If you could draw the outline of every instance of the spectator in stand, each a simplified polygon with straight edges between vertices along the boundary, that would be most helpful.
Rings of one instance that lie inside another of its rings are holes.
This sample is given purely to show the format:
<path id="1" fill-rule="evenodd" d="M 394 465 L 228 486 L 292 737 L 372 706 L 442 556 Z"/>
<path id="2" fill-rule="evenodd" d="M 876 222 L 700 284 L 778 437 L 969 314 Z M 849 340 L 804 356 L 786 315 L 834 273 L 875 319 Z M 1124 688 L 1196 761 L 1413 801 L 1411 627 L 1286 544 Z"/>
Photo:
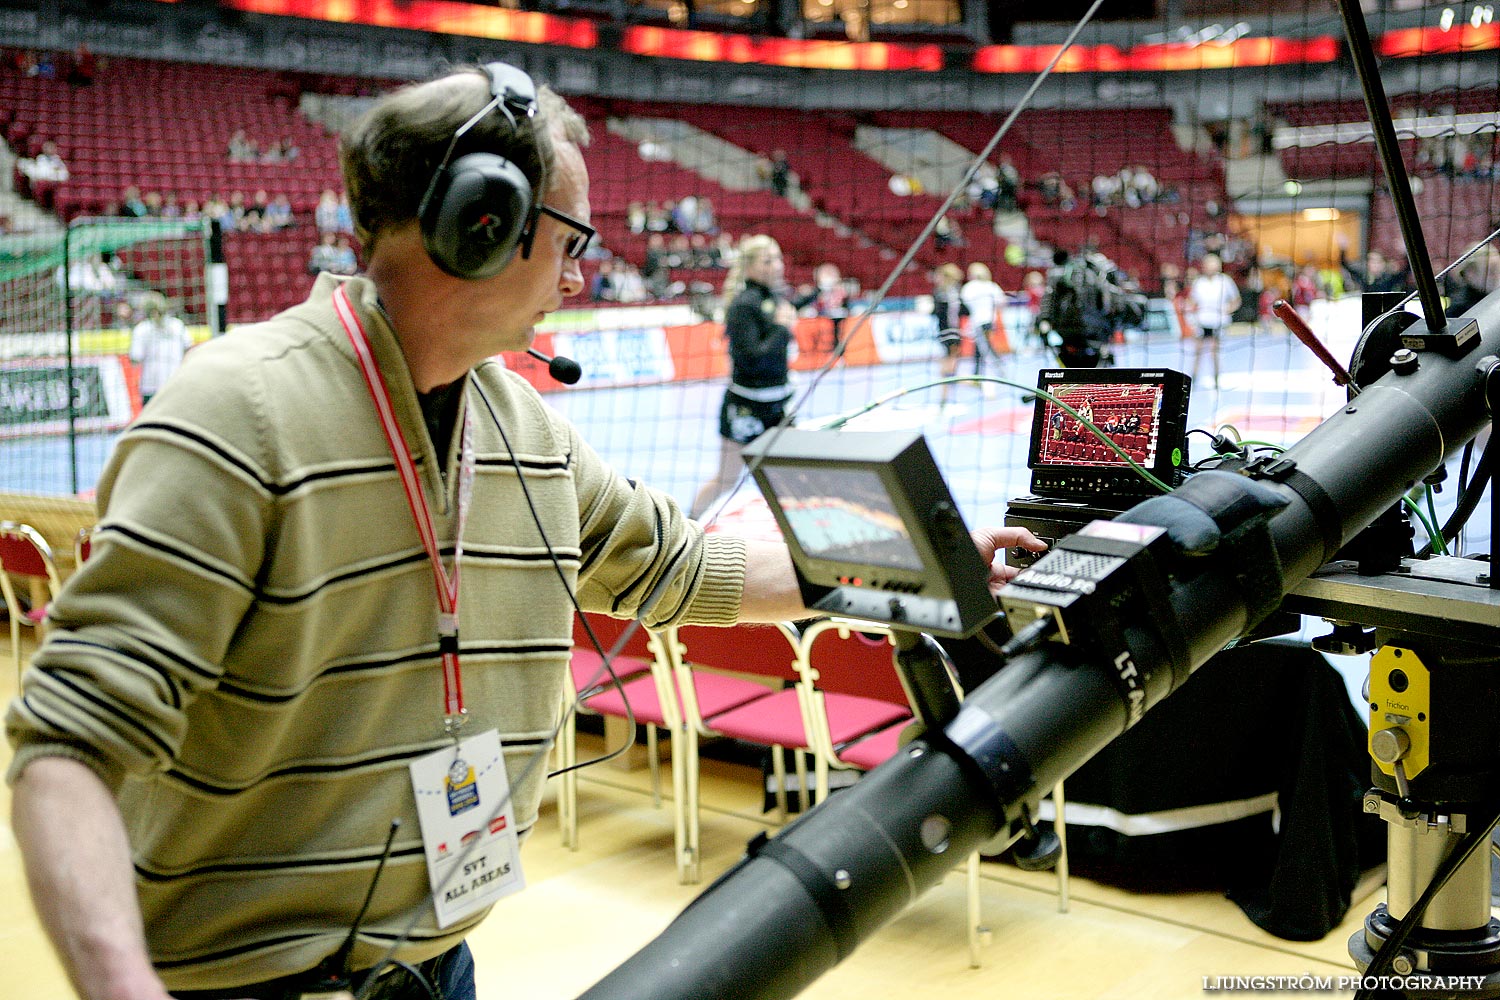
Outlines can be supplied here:
<path id="1" fill-rule="evenodd" d="M 627 229 L 634 234 L 641 234 L 646 232 L 646 208 L 640 201 L 631 201 L 627 207 L 626 214 Z"/>
<path id="2" fill-rule="evenodd" d="M 1192 376 L 1196 382 L 1202 357 L 1206 348 L 1211 355 L 1213 376 L 1210 388 L 1218 389 L 1220 376 L 1220 341 L 1241 303 L 1240 291 L 1234 282 L 1222 269 L 1222 262 L 1215 254 L 1207 254 L 1201 263 L 1201 273 L 1193 282 L 1189 291 L 1193 321 L 1198 333 Z"/>
<path id="3" fill-rule="evenodd" d="M 169 378 L 180 367 L 183 357 L 192 345 L 192 340 L 181 320 L 169 314 L 165 297 L 155 291 L 148 296 L 144 305 L 146 317 L 132 329 L 129 353 L 130 359 L 140 366 L 139 386 L 143 406 L 148 404 Z"/>
<path id="4" fill-rule="evenodd" d="M 1068 212 L 1072 211 L 1077 205 L 1076 197 L 1070 185 L 1057 171 L 1049 171 L 1038 178 L 1037 184 L 1042 204 L 1051 207 L 1056 207 Z"/>
<path id="5" fill-rule="evenodd" d="M 336 228 L 337 232 L 352 236 L 355 232 L 354 221 L 347 194 L 341 191 L 337 197 Z"/>
<path id="6" fill-rule="evenodd" d="M 616 300 L 622 304 L 642 302 L 648 298 L 647 291 L 640 272 L 633 264 L 623 260 L 616 262 L 614 278 Z"/>
<path id="7" fill-rule="evenodd" d="M 1121 196 L 1121 180 L 1119 174 L 1101 174 L 1094 177 L 1090 185 L 1092 204 L 1097 208 L 1102 209 L 1119 204 Z"/>
<path id="8" fill-rule="evenodd" d="M 112 301 L 120 295 L 122 288 L 120 277 L 110 265 L 105 262 L 101 253 L 93 252 L 72 260 L 65 269 L 59 265 L 56 272 L 56 279 L 60 288 L 64 288 L 73 296 L 77 298 Z"/>
<path id="9" fill-rule="evenodd" d="M 992 359 L 996 361 L 996 369 L 1000 367 L 999 355 L 994 347 L 991 336 L 1006 300 L 1006 295 L 998 284 L 994 282 L 989 267 L 982 262 L 973 262 L 968 266 L 967 280 L 960 288 L 959 295 L 969 319 L 968 332 L 975 346 L 974 375 L 983 376 L 987 362 Z M 985 382 L 982 386 L 984 398 L 994 398 L 997 393 L 994 384 Z"/>
<path id="10" fill-rule="evenodd" d="M 1160 184 L 1151 172 L 1143 165 L 1125 168 L 1131 173 L 1126 193 L 1127 204 L 1136 207 L 1155 202 L 1160 194 Z"/>
<path id="11" fill-rule="evenodd" d="M 160 214 L 164 218 L 181 218 L 183 213 L 182 207 L 178 202 L 176 195 L 172 192 L 167 192 L 162 198 L 162 202 Z"/>
<path id="12" fill-rule="evenodd" d="M 256 143 L 248 137 L 244 129 L 240 128 L 235 130 L 228 141 L 227 156 L 231 163 L 253 163 L 258 161 L 260 152 Z"/>
<path id="13" fill-rule="evenodd" d="M 158 191 L 153 191 L 145 192 L 143 199 L 146 209 L 146 216 L 154 218 L 163 216 L 165 204 L 162 194 Z"/>
<path id="14" fill-rule="evenodd" d="M 672 208 L 671 215 L 673 226 L 679 233 L 690 234 L 697 232 L 698 197 L 689 193 L 679 200 Z"/>
<path id="15" fill-rule="evenodd" d="M 35 158 L 18 160 L 17 169 L 31 181 L 56 184 L 68 181 L 70 177 L 69 169 L 59 153 L 56 143 L 49 139 L 42 143 L 41 150 Z"/>
<path id="16" fill-rule="evenodd" d="M 87 45 L 81 43 L 76 49 L 66 75 L 67 82 L 75 86 L 88 86 L 93 83 L 98 71 L 97 59 Z"/>
<path id="17" fill-rule="evenodd" d="M 777 150 L 772 153 L 769 175 L 769 186 L 772 192 L 779 197 L 786 197 L 790 189 L 791 173 L 790 165 L 785 152 L 781 150 Z"/>
<path id="18" fill-rule="evenodd" d="M 330 233 L 339 231 L 339 200 L 333 189 L 323 189 L 314 211 L 314 222 L 319 233 Z"/>
<path id="19" fill-rule="evenodd" d="M 1372 249 L 1367 253 L 1363 267 L 1347 259 L 1348 238 L 1340 233 L 1337 239 L 1340 255 L 1340 266 L 1362 292 L 1381 292 L 1410 291 L 1411 279 L 1408 263 L 1403 262 L 1400 268 L 1395 268 L 1381 251 Z"/>
<path id="20" fill-rule="evenodd" d="M 270 204 L 268 192 L 263 189 L 257 189 L 254 194 L 250 203 L 246 205 L 240 219 L 239 227 L 240 231 L 262 233 L 269 232 L 271 227 L 267 217 L 267 213 Z"/>
<path id="21" fill-rule="evenodd" d="M 705 235 L 698 232 L 689 237 L 689 266 L 696 269 L 705 269 L 713 267 L 713 253 L 712 246 Z"/>
<path id="22" fill-rule="evenodd" d="M 715 210 L 710 199 L 701 195 L 698 200 L 695 232 L 710 235 L 717 233 L 718 229 Z"/>
<path id="23" fill-rule="evenodd" d="M 666 290 L 670 281 L 670 269 L 667 263 L 667 254 L 664 236 L 659 233 L 654 233 L 649 236 L 642 275 L 645 284 L 654 298 L 667 298 Z"/>
<path id="24" fill-rule="evenodd" d="M 1008 155 L 1003 155 L 996 170 L 996 183 L 997 181 L 995 211 L 1004 213 L 1017 211 L 1019 194 L 1022 182 L 1019 171 Z"/>
<path id="25" fill-rule="evenodd" d="M 1449 297 L 1445 315 L 1456 316 L 1468 311 L 1487 295 L 1500 287 L 1500 250 L 1491 244 L 1472 258 L 1455 273 L 1451 273 L 1445 280 Z"/>
<path id="26" fill-rule="evenodd" d="M 730 234 L 721 232 L 716 239 L 714 246 L 713 267 L 718 268 L 730 268 L 737 256 L 737 249 L 734 239 Z"/>
<path id="27" fill-rule="evenodd" d="M 294 213 L 288 197 L 284 194 L 277 194 L 267 205 L 264 214 L 264 221 L 267 231 L 289 228 L 295 225 Z"/>
<path id="28" fill-rule="evenodd" d="M 613 278 L 614 266 L 614 261 L 606 259 L 599 262 L 598 268 L 590 281 L 590 299 L 595 302 L 607 302 L 616 300 L 616 291 Z"/>
<path id="29" fill-rule="evenodd" d="M 245 217 L 248 206 L 243 192 L 236 191 L 231 193 L 228 202 L 228 215 L 231 220 L 230 224 L 224 226 L 226 230 L 231 228 L 242 231 L 246 229 Z"/>
<path id="30" fill-rule="evenodd" d="M 938 220 L 933 232 L 934 245 L 936 249 L 941 250 L 965 246 L 965 242 L 960 225 L 948 215 L 944 214 Z"/>
<path id="31" fill-rule="evenodd" d="M 677 269 L 692 267 L 692 251 L 690 239 L 687 235 L 679 234 L 673 236 L 665 256 L 665 262 L 669 268 Z"/>
<path id="32" fill-rule="evenodd" d="M 1308 264 L 1300 268 L 1292 283 L 1290 302 L 1299 316 L 1305 320 L 1310 319 L 1312 303 L 1322 297 L 1316 265 Z"/>
<path id="33" fill-rule="evenodd" d="M 57 79 L 57 62 L 52 52 L 42 51 L 35 56 L 28 71 L 30 75 L 39 79 L 50 80 Z"/>
<path id="34" fill-rule="evenodd" d="M 670 212 L 670 202 L 665 202 L 661 204 L 651 203 L 646 206 L 645 231 L 649 233 L 665 233 L 671 231 L 672 227 Z"/>
<path id="35" fill-rule="evenodd" d="M 999 185 L 996 168 L 986 161 L 980 163 L 974 174 L 965 188 L 964 197 L 971 204 L 992 212 L 997 207 Z"/>
<path id="36" fill-rule="evenodd" d="M 358 259 L 349 237 L 345 235 L 338 235 L 336 243 L 335 266 L 330 269 L 339 274 L 352 275 L 358 272 Z"/>
<path id="37" fill-rule="evenodd" d="M 829 261 L 818 264 L 814 271 L 814 286 L 811 303 L 817 316 L 831 320 L 831 344 L 826 349 L 836 350 L 842 340 L 844 320 L 849 316 L 849 297 L 848 290 L 838 266 Z"/>
<path id="38" fill-rule="evenodd" d="M 190 199 L 182 205 L 181 218 L 187 222 L 198 222 L 204 217 L 201 208 L 200 203 L 196 200 Z"/>
<path id="39" fill-rule="evenodd" d="M 228 203 L 220 197 L 216 195 L 211 197 L 203 206 L 203 213 L 204 217 L 217 221 L 221 229 L 226 232 L 236 228 L 237 218 Z"/>
<path id="40" fill-rule="evenodd" d="M 339 273 L 340 257 L 338 246 L 338 234 L 331 232 L 323 232 L 320 238 L 320 242 L 311 250 L 307 267 L 308 272 L 315 275 L 324 271 Z"/>

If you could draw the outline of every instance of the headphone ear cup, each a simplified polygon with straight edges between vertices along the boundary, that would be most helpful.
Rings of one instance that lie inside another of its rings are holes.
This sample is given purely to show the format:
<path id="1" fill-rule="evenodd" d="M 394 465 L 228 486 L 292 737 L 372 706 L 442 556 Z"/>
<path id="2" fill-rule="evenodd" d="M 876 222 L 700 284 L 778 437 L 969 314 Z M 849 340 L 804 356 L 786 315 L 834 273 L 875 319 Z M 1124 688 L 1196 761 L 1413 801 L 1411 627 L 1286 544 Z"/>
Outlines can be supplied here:
<path id="1" fill-rule="evenodd" d="M 456 160 L 440 174 L 419 220 L 425 248 L 436 265 L 446 273 L 463 279 L 483 279 L 497 274 L 512 260 L 534 205 L 532 187 L 524 172 L 512 162 L 494 153 L 470 153 Z"/>

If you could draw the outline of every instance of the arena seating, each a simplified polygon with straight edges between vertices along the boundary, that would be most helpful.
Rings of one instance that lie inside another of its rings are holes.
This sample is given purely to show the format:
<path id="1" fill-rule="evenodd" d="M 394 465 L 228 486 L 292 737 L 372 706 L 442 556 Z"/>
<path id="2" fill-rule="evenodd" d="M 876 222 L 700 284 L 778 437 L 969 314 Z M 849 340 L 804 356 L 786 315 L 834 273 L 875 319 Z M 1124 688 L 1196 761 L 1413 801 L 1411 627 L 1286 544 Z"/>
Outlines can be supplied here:
<path id="1" fill-rule="evenodd" d="M 800 109 L 673 105 L 585 97 L 573 99 L 594 133 L 590 156 L 594 217 L 604 247 L 640 267 L 645 262 L 647 234 L 630 232 L 625 213 L 631 202 L 660 202 L 694 194 L 712 202 L 719 229 L 734 235 L 770 230 L 783 246 L 792 285 L 808 282 L 817 263 L 830 262 L 869 289 L 877 286 L 942 203 L 934 194 L 897 195 L 891 188 L 891 171 L 853 146 L 859 124 L 931 128 L 973 151 L 983 147 L 1002 118 L 997 114 L 887 112 L 854 114 Z M 0 71 L 0 127 L 19 155 L 33 155 L 44 140 L 55 139 L 73 177 L 47 195 L 61 218 L 113 213 L 126 186 L 174 195 L 179 203 L 262 189 L 289 197 L 295 212 L 306 221 L 322 189 L 340 187 L 335 138 L 297 110 L 302 88 L 351 95 L 378 85 L 368 80 L 305 77 L 259 70 L 123 58 L 109 60 L 89 87 Z M 1082 203 L 1071 211 L 1043 203 L 1032 185 L 1022 190 L 1021 203 L 1039 240 L 1071 250 L 1090 242 L 1149 286 L 1163 261 L 1178 259 L 1189 225 L 1202 225 L 1205 202 L 1223 196 L 1222 164 L 1179 149 L 1173 138 L 1169 109 L 1033 110 L 1021 115 L 1003 147 L 1027 180 L 1057 169 L 1076 187 Z M 635 145 L 609 130 L 611 117 L 676 118 L 761 156 L 784 149 L 816 211 L 806 212 L 768 190 L 732 191 L 674 163 L 643 159 Z M 261 318 L 301 298 L 310 282 L 305 261 L 317 235 L 306 223 L 275 234 L 228 234 L 224 246 L 231 273 L 231 323 Z M 1024 269 L 1004 264 L 1005 242 L 994 235 L 989 213 L 970 209 L 952 212 L 963 242 L 943 247 L 926 240 L 890 292 L 905 296 L 929 291 L 925 271 L 942 262 L 986 261 L 1003 287 L 1018 288 Z M 1085 204 L 1089 178 L 1131 164 L 1147 164 L 1164 189 L 1177 192 L 1172 202 L 1094 212 Z M 300 151 L 294 163 L 231 163 L 226 148 L 236 128 L 261 146 L 290 139 Z M 715 284 L 718 275 L 696 271 L 673 278 Z"/>
<path id="2" fill-rule="evenodd" d="M 1492 181 L 1456 180 L 1440 175 L 1424 177 L 1414 197 L 1419 218 L 1424 219 L 1424 236 L 1430 257 L 1436 269 L 1441 269 L 1490 233 L 1500 221 L 1500 195 Z M 1404 244 L 1390 195 L 1383 189 L 1372 199 L 1370 247 L 1401 256 L 1400 251 Z"/>
<path id="3" fill-rule="evenodd" d="M 850 114 L 779 108 L 704 106 L 676 108 L 672 116 L 748 151 L 768 158 L 778 150 L 785 152 L 789 163 L 816 208 L 889 250 L 903 252 L 942 205 L 942 198 L 929 194 L 896 195 L 890 187 L 892 172 L 853 145 L 857 118 Z M 947 261 L 1000 261 L 1002 248 L 985 225 L 962 227 L 964 245 L 943 250 L 929 240 L 917 250 L 915 261 L 928 268 Z"/>
<path id="4" fill-rule="evenodd" d="M 606 248 L 639 266 L 644 263 L 649 233 L 631 233 L 626 218 L 630 203 L 675 201 L 689 194 L 710 200 L 719 229 L 736 236 L 752 232 L 770 232 L 776 236 L 787 259 L 787 280 L 794 284 L 810 281 L 814 266 L 827 260 L 838 265 L 843 274 L 859 277 L 864 284 L 877 283 L 882 277 L 879 255 L 851 234 L 846 237 L 818 224 L 789 201 L 766 190 L 734 191 L 670 162 L 643 159 L 633 144 L 608 130 L 603 110 L 590 101 L 575 102 L 590 119 L 592 139 L 589 151 L 593 221 Z M 687 282 L 709 279 L 717 285 L 723 276 L 673 272 L 672 279 Z"/>
<path id="5" fill-rule="evenodd" d="M 1289 177 L 1305 180 L 1370 177 L 1382 173 L 1378 152 L 1371 140 L 1347 143 L 1327 142 L 1288 146 L 1278 151 L 1284 170 Z M 1393 94 L 1387 97 L 1393 116 L 1399 119 L 1431 116 L 1440 121 L 1454 114 L 1493 114 L 1500 96 L 1493 88 L 1447 89 L 1420 94 Z M 1362 98 L 1336 100 L 1288 102 L 1268 102 L 1266 109 L 1269 117 L 1296 128 L 1324 125 L 1368 122 L 1369 114 Z M 1432 166 L 1417 155 L 1421 142 L 1415 138 L 1401 137 L 1400 146 L 1409 171 L 1423 175 L 1433 172 Z M 1490 131 L 1477 137 L 1480 155 L 1496 153 L 1496 132 Z"/>
<path id="6" fill-rule="evenodd" d="M 300 115 L 277 74 L 260 70 L 113 57 L 91 86 L 76 86 L 65 81 L 0 73 L 0 102 L 12 112 L 4 134 L 19 156 L 35 155 L 44 140 L 54 140 L 73 177 L 56 194 L 55 208 L 62 217 L 106 213 L 126 186 L 176 195 L 180 202 L 260 189 L 288 195 L 296 212 L 310 212 L 322 188 L 339 186 L 335 141 L 321 127 Z M 300 153 L 291 163 L 231 163 L 227 151 L 229 139 L 238 128 L 262 148 L 290 139 Z"/>
<path id="7" fill-rule="evenodd" d="M 321 190 L 341 187 L 334 137 L 296 111 L 295 89 L 279 74 L 258 70 L 112 57 L 90 85 L 0 72 L 0 105 L 8 109 L 3 134 L 19 156 L 35 155 L 45 140 L 54 141 L 72 176 L 39 199 L 65 221 L 84 216 L 116 214 L 125 188 L 174 195 L 180 204 L 243 191 L 248 198 L 257 190 L 286 195 L 304 224 L 276 233 L 228 233 L 224 242 L 230 273 L 230 322 L 263 318 L 303 297 L 311 280 L 306 271 L 308 253 L 317 239 L 309 220 Z M 261 148 L 288 141 L 298 147 L 298 156 L 291 162 L 230 162 L 227 143 L 237 128 Z"/>
<path id="8" fill-rule="evenodd" d="M 1227 205 L 1223 164 L 1217 159 L 1181 149 L 1174 136 L 1169 108 L 1126 108 L 1112 109 L 1036 109 L 1021 113 L 991 159 L 1008 156 L 1021 175 L 1023 185 L 1018 200 L 1038 240 L 1073 252 L 1089 241 L 1145 285 L 1152 286 L 1162 263 L 1179 259 L 1190 226 L 1209 226 L 1208 202 Z M 1007 113 L 883 112 L 871 116 L 874 124 L 894 128 L 928 128 L 975 154 L 987 147 Z M 1092 177 L 1145 164 L 1161 186 L 1162 200 L 1136 207 L 1116 207 L 1098 213 L 1087 204 Z M 1060 174 L 1075 191 L 1078 204 L 1071 209 L 1044 203 L 1035 180 L 1053 170 Z M 995 274 L 1004 286 L 1016 287 L 1020 269 L 1003 269 Z"/>

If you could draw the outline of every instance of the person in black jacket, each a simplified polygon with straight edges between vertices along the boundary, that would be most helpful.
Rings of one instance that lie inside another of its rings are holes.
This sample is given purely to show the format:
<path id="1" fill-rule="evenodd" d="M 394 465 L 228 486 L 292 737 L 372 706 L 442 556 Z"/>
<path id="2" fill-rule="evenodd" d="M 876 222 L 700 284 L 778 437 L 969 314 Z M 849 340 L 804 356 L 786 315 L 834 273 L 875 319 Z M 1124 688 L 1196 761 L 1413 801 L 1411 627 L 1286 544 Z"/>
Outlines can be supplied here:
<path id="1" fill-rule="evenodd" d="M 1445 281 L 1448 303 L 1444 313 L 1449 316 L 1458 316 L 1470 310 L 1489 293 L 1500 287 L 1500 250 L 1491 245 L 1480 252 L 1457 271 L 1448 275 Z"/>
<path id="2" fill-rule="evenodd" d="M 1413 286 L 1409 263 L 1404 261 L 1397 266 L 1379 250 L 1372 249 L 1366 254 L 1364 266 L 1347 257 L 1348 238 L 1340 236 L 1338 243 L 1341 267 L 1361 292 L 1409 292 Z"/>
<path id="3" fill-rule="evenodd" d="M 724 283 L 725 334 L 729 342 L 731 377 L 720 408 L 719 431 L 722 442 L 720 467 L 715 477 L 701 486 L 689 516 L 700 517 L 714 500 L 737 483 L 742 465 L 740 457 L 743 446 L 782 420 L 793 389 L 788 380 L 788 354 L 796 313 L 792 305 L 777 295 L 785 274 L 780 246 L 768 235 L 751 235 L 741 241 L 737 257 Z"/>

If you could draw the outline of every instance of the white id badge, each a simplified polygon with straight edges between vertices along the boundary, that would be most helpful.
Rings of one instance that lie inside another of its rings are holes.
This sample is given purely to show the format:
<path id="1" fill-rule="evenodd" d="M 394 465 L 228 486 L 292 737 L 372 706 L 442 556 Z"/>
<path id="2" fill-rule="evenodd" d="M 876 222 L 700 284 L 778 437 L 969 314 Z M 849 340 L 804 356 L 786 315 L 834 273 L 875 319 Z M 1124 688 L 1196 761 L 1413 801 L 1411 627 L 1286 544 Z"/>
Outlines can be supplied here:
<path id="1" fill-rule="evenodd" d="M 508 781 L 497 730 L 489 730 L 413 761 L 410 766 L 438 928 L 447 927 L 524 887 Z"/>

